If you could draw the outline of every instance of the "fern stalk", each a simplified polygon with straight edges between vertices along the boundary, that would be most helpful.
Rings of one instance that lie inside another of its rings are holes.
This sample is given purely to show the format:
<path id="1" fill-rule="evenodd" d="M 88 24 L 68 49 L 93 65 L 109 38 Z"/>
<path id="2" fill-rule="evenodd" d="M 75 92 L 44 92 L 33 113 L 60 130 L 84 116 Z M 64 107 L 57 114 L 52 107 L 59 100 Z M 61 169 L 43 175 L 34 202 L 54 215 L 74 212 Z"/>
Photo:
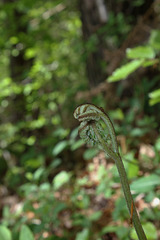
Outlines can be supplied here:
<path id="1" fill-rule="evenodd" d="M 120 155 L 118 149 L 118 145 L 116 137 L 114 128 L 111 121 L 107 115 L 102 108 L 99 108 L 92 104 L 83 104 L 76 108 L 74 112 L 74 117 L 81 122 L 79 130 L 80 137 L 90 145 L 94 146 L 98 145 L 114 160 L 118 170 L 123 190 L 127 205 L 130 214 L 132 218 L 135 229 L 139 240 L 147 240 L 146 236 L 142 227 L 131 193 L 125 169 Z M 106 129 L 106 134 L 105 132 Z M 133 217 L 132 215 L 133 212 Z"/>

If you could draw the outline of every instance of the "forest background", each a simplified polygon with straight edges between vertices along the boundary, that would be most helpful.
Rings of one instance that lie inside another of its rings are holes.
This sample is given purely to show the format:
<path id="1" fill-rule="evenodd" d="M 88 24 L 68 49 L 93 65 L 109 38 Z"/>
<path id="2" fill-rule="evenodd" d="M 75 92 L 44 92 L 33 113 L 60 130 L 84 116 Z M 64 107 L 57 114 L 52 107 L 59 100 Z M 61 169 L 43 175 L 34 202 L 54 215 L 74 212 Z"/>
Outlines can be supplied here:
<path id="1" fill-rule="evenodd" d="M 35 239 L 58 240 L 96 240 L 137 239 L 136 233 L 129 223 L 130 217 L 126 207 L 116 166 L 102 151 L 96 148 L 88 148 L 78 136 L 78 123 L 73 116 L 74 108 L 83 103 L 92 103 L 104 109 L 110 117 L 114 124 L 121 154 L 129 180 L 137 209 L 148 240 L 160 239 L 160 138 L 159 134 L 160 124 L 160 1 L 146 0 L 137 0 L 133 1 L 125 0 L 53 0 L 0 0 L 0 145 L 0 240 L 31 240 Z"/>

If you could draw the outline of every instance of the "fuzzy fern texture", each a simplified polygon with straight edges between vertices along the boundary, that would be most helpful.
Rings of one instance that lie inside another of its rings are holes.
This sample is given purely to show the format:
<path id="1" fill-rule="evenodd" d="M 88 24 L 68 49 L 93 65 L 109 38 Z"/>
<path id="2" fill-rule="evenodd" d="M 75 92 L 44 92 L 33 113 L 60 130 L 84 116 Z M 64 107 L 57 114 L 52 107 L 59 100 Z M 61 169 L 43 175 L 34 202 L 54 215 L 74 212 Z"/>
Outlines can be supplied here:
<path id="1" fill-rule="evenodd" d="M 80 136 L 88 145 L 93 146 L 98 146 L 106 152 L 108 156 L 114 160 L 118 170 L 121 182 L 129 213 L 133 222 L 139 240 L 145 240 L 147 239 L 141 224 L 131 193 L 129 184 L 124 166 L 120 155 L 118 149 L 118 145 L 115 132 L 114 127 L 110 119 L 103 109 L 96 106 L 92 104 L 83 104 L 77 107 L 74 112 L 74 117 L 80 122 L 79 131 Z"/>

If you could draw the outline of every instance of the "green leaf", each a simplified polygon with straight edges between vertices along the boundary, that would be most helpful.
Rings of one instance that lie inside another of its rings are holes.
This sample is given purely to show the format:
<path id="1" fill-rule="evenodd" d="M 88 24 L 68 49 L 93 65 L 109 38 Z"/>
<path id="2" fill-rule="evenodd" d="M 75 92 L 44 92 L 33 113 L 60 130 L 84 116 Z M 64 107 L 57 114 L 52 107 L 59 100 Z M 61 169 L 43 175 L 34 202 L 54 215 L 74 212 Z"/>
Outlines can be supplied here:
<path id="1" fill-rule="evenodd" d="M 160 30 L 153 30 L 151 34 L 149 42 L 151 46 L 153 46 L 155 49 L 160 50 Z"/>
<path id="2" fill-rule="evenodd" d="M 76 240 L 83 240 L 81 239 L 85 240 L 89 240 L 89 229 L 86 228 L 84 229 L 76 235 Z"/>
<path id="3" fill-rule="evenodd" d="M 160 98 L 153 98 L 155 99 L 150 99 L 149 102 L 150 105 L 152 106 L 160 102 Z"/>
<path id="4" fill-rule="evenodd" d="M 88 184 L 89 180 L 87 176 L 77 179 L 77 184 L 78 186 L 82 186 Z"/>
<path id="5" fill-rule="evenodd" d="M 146 129 L 144 128 L 145 129 L 136 127 L 134 128 L 130 131 L 130 136 L 135 137 L 139 137 L 143 136 L 146 132 Z"/>
<path id="6" fill-rule="evenodd" d="M 134 159 L 131 164 L 130 162 L 128 165 L 129 165 L 128 168 L 128 178 L 131 179 L 135 177 L 137 177 L 139 169 L 139 167 L 137 161 Z"/>
<path id="7" fill-rule="evenodd" d="M 160 97 L 160 88 L 150 93 L 149 96 L 151 98 L 156 98 Z"/>
<path id="8" fill-rule="evenodd" d="M 118 228 L 117 226 L 116 233 L 117 237 L 118 235 L 118 239 L 124 239 L 128 238 L 129 234 L 129 228 L 127 228 L 123 226 L 119 226 Z"/>
<path id="9" fill-rule="evenodd" d="M 71 176 L 71 174 L 66 172 L 67 171 L 62 171 L 58 174 L 57 174 L 53 180 L 54 189 L 56 190 L 62 186 L 64 184 L 68 182 Z"/>
<path id="10" fill-rule="evenodd" d="M 40 180 L 40 179 L 45 172 L 45 168 L 43 167 L 39 167 L 34 173 L 33 175 L 33 179 L 37 181 Z"/>
<path id="11" fill-rule="evenodd" d="M 117 109 L 113 109 L 115 110 L 109 112 L 109 116 L 113 119 L 119 120 L 123 120 L 124 119 L 124 115 L 122 109 L 118 108 Z"/>
<path id="12" fill-rule="evenodd" d="M 75 140 L 75 139 L 78 135 L 78 127 L 76 128 L 71 132 L 70 137 L 71 139 Z"/>
<path id="13" fill-rule="evenodd" d="M 134 178 L 138 176 L 139 169 L 139 165 L 137 161 L 134 157 L 134 152 L 130 152 L 125 155 L 125 159 L 129 161 L 127 162 L 126 160 L 125 164 L 125 168 L 127 165 L 127 175 L 129 179 L 130 179 Z"/>
<path id="14" fill-rule="evenodd" d="M 150 222 L 147 223 L 142 225 L 142 226 L 144 230 L 148 240 L 153 240 L 158 239 L 157 232 L 155 226 Z M 139 239 L 135 231 L 135 229 L 132 229 L 131 232 L 131 238 L 135 240 L 138 240 Z"/>
<path id="15" fill-rule="evenodd" d="M 47 183 L 42 183 L 39 188 L 40 191 L 49 191 L 50 189 L 50 183 L 46 182 Z"/>
<path id="16" fill-rule="evenodd" d="M 73 151 L 79 148 L 83 145 L 84 145 L 84 141 L 81 139 L 78 140 L 73 142 L 71 146 L 71 150 Z"/>
<path id="17" fill-rule="evenodd" d="M 131 179 L 135 177 L 137 177 L 139 171 L 139 167 L 137 161 L 138 160 L 133 159 L 131 164 L 130 162 L 128 165 L 128 178 Z"/>
<path id="18" fill-rule="evenodd" d="M 89 160 L 96 156 L 98 154 L 98 150 L 95 148 L 92 148 L 88 149 L 85 151 L 83 156 L 85 160 Z"/>
<path id="19" fill-rule="evenodd" d="M 126 53 L 127 51 L 127 57 L 131 59 L 140 58 L 140 59 L 143 58 L 147 58 L 151 59 L 155 57 L 155 53 L 153 48 L 149 46 L 139 46 L 131 49 L 129 49 L 131 48 L 127 49 Z"/>
<path id="20" fill-rule="evenodd" d="M 11 240 L 12 239 L 10 230 L 6 227 L 2 225 L 0 225 L 0 240 Z"/>
<path id="21" fill-rule="evenodd" d="M 68 145 L 68 141 L 64 140 L 65 141 L 62 141 L 58 143 L 57 143 L 52 152 L 54 156 L 56 156 L 64 150 Z"/>
<path id="22" fill-rule="evenodd" d="M 143 64 L 142 65 L 143 67 L 147 67 L 152 66 L 159 63 L 159 60 L 157 59 L 153 59 L 149 60 L 145 60 Z"/>
<path id="23" fill-rule="evenodd" d="M 159 102 L 160 102 L 160 89 L 158 89 L 154 91 L 150 93 L 149 92 L 150 102 L 149 100 L 150 105 L 153 105 Z"/>
<path id="24" fill-rule="evenodd" d="M 160 137 L 158 138 L 157 139 L 155 143 L 155 147 L 157 151 L 160 151 Z"/>
<path id="25" fill-rule="evenodd" d="M 111 233 L 114 232 L 112 233 L 116 232 L 117 228 L 117 226 L 107 226 L 103 228 L 101 232 L 101 235 L 103 235 L 107 233 Z"/>
<path id="26" fill-rule="evenodd" d="M 95 212 L 89 216 L 89 220 L 92 221 L 96 221 L 102 216 L 102 212 L 101 211 L 97 211 Z"/>
<path id="27" fill-rule="evenodd" d="M 34 238 L 33 234 L 27 225 L 22 225 L 21 229 L 20 234 L 19 240 L 34 240 Z"/>
<path id="28" fill-rule="evenodd" d="M 127 77 L 128 77 L 128 75 L 132 73 L 142 65 L 144 61 L 143 59 L 137 59 L 139 60 L 134 60 L 130 62 L 115 70 L 111 76 L 107 79 L 109 83 L 110 82 L 119 81 L 119 80 L 124 79 Z"/>
<path id="29" fill-rule="evenodd" d="M 160 181 L 160 177 L 154 174 L 152 174 L 152 175 L 144 177 L 139 178 L 141 179 L 136 180 L 133 182 L 132 182 L 131 186 L 131 190 L 132 190 L 136 193 L 142 193 L 150 191 L 157 185 L 159 185 Z"/>

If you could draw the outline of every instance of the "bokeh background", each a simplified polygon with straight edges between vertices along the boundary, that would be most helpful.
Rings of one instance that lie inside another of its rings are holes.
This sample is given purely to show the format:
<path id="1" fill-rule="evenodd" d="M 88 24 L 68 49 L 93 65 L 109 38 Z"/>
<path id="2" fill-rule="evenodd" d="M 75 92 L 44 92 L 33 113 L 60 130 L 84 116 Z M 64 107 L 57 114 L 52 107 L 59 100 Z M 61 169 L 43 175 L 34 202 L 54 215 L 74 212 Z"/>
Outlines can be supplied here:
<path id="1" fill-rule="evenodd" d="M 129 180 L 137 208 L 148 240 L 160 239 L 160 88 L 160 0 L 108 0 L 0 0 L 0 7 L 0 240 L 42 240 L 119 240 L 137 239 L 134 229 L 129 225 L 130 217 L 127 210 L 121 187 L 119 176 L 114 162 L 100 150 L 96 148 L 88 148 L 78 135 L 78 123 L 73 116 L 74 109 L 81 103 L 92 103 L 104 109 L 110 117 L 115 127 L 120 150 Z"/>

